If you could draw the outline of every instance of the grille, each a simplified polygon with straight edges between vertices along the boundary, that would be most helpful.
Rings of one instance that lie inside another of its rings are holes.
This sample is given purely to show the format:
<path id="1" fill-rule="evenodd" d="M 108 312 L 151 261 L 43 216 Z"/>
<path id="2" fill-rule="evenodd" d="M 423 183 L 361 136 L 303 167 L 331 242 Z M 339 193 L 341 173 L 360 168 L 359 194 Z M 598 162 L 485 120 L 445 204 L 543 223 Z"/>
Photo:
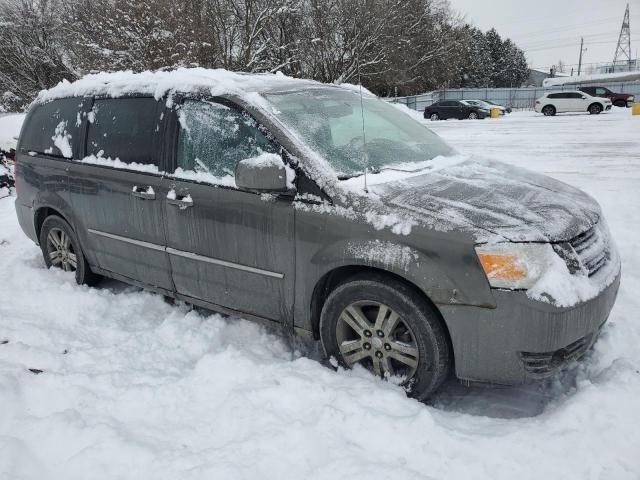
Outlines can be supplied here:
<path id="1" fill-rule="evenodd" d="M 580 358 L 592 345 L 596 334 L 589 334 L 561 349 L 555 351 L 542 353 L 520 352 L 520 356 L 524 367 L 529 376 L 534 379 L 542 379 L 550 376 L 562 365 L 571 361 Z"/>
<path id="2" fill-rule="evenodd" d="M 597 273 L 606 263 L 610 259 L 609 239 L 605 229 L 601 228 L 599 224 L 574 238 L 569 242 L 574 250 L 583 268 L 590 277 Z"/>

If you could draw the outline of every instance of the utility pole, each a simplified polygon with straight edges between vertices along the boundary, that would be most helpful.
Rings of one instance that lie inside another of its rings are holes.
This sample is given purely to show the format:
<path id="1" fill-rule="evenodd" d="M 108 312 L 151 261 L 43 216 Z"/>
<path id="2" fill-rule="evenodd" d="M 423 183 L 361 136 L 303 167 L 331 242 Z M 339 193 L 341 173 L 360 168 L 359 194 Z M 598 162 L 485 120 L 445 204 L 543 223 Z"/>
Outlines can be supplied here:
<path id="1" fill-rule="evenodd" d="M 583 53 L 583 46 L 584 40 L 583 42 L 583 37 L 581 37 L 580 51 L 579 58 L 579 62 L 578 67 L 577 76 L 580 76 L 581 72 L 582 59 Z"/>
<path id="2" fill-rule="evenodd" d="M 630 31 L 629 8 L 629 4 L 627 4 L 623 20 L 615 55 L 613 62 L 613 66 L 614 72 L 618 62 L 624 62 L 626 58 L 628 66 L 628 70 L 631 71 L 631 54 Z"/>

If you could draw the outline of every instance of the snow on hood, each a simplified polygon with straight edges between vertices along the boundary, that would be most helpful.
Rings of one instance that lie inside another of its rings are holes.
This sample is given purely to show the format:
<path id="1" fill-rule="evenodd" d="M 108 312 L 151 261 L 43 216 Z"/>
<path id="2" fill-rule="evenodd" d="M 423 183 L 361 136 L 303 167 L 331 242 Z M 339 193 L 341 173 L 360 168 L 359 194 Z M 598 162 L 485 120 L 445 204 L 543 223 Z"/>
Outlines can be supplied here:
<path id="1" fill-rule="evenodd" d="M 385 202 L 404 209 L 410 214 L 425 222 L 445 230 L 459 229 L 471 233 L 478 242 L 506 240 L 519 242 L 566 241 L 585 231 L 598 222 L 600 209 L 596 201 L 582 191 L 549 177 L 503 163 L 476 158 L 435 169 L 424 174 L 376 185 L 373 190 Z"/>

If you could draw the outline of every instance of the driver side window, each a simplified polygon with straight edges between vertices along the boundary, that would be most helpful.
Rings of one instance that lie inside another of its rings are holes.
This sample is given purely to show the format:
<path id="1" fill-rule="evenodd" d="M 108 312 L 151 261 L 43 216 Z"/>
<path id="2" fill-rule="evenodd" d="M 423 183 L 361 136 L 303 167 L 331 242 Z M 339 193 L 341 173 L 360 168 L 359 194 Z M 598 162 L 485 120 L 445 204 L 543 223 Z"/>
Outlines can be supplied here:
<path id="1" fill-rule="evenodd" d="M 185 171 L 210 174 L 216 177 L 233 176 L 236 163 L 242 160 L 256 157 L 263 153 L 276 153 L 276 148 L 258 128 L 254 120 L 245 113 L 220 103 L 196 100 L 186 100 L 179 109 L 178 117 L 180 125 L 178 142 L 177 167 Z"/>

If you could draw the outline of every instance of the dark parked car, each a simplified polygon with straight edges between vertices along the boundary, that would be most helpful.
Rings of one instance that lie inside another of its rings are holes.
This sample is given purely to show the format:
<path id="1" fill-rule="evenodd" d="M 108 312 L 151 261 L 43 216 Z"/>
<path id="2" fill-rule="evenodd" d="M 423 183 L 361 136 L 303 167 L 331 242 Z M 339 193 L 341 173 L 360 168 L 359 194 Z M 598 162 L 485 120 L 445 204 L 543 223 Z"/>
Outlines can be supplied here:
<path id="1" fill-rule="evenodd" d="M 479 106 L 463 103 L 459 101 L 449 100 L 445 100 L 434 103 L 430 106 L 425 108 L 424 113 L 424 117 L 434 121 L 442 119 L 483 119 L 490 115 L 490 111 L 482 106 Z"/>
<path id="2" fill-rule="evenodd" d="M 610 99 L 613 105 L 619 107 L 631 107 L 634 101 L 634 96 L 629 94 L 617 93 L 613 92 L 605 87 L 594 86 L 592 87 L 581 87 L 579 90 L 588 94 L 595 97 L 601 97 Z"/>
<path id="3" fill-rule="evenodd" d="M 321 341 L 325 354 L 347 367 L 360 365 L 383 377 L 392 377 L 416 398 L 428 398 L 451 372 L 464 381 L 516 384 L 548 377 L 562 365 L 580 356 L 593 344 L 616 299 L 621 263 L 597 203 L 584 193 L 556 180 L 505 164 L 462 157 L 426 127 L 382 99 L 345 88 L 273 75 L 246 75 L 195 69 L 174 72 L 100 74 L 41 93 L 26 118 L 17 149 L 16 207 L 19 223 L 28 237 L 41 246 L 46 266 L 72 271 L 78 283 L 92 284 L 104 275 L 214 310 L 243 316 Z"/>

